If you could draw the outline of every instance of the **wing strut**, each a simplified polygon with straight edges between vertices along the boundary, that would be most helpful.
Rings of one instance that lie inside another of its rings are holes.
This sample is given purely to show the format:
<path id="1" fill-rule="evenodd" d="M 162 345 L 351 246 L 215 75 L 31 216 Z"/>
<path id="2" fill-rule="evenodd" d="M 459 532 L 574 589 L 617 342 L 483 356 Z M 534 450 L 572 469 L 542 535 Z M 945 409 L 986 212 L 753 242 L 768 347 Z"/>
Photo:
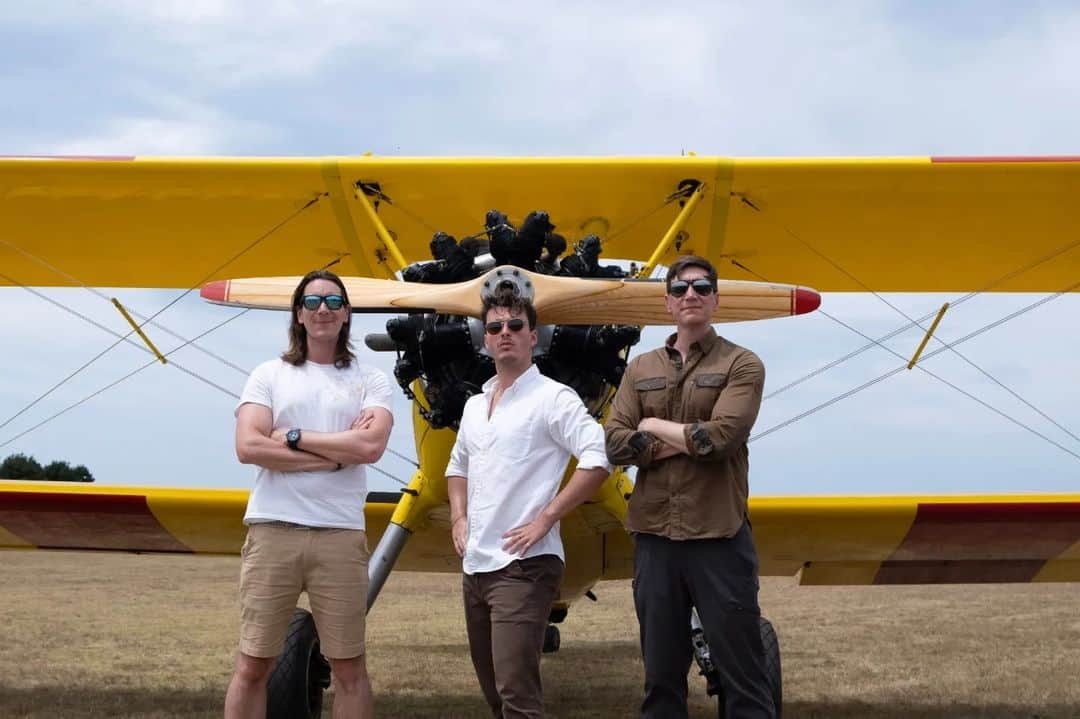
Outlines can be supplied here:
<path id="1" fill-rule="evenodd" d="M 669 249 L 693 213 L 694 209 L 704 196 L 705 184 L 695 181 L 690 181 L 696 184 L 689 190 L 689 194 L 676 218 L 657 246 L 648 260 L 638 273 L 638 278 L 648 278 L 659 263 L 660 259 Z M 689 185 L 685 185 L 679 189 L 685 192 Z"/>
<path id="2" fill-rule="evenodd" d="M 931 337 L 938 326 L 945 313 L 949 307 L 949 303 L 947 302 L 942 306 L 912 358 L 907 365 L 907 369 L 911 370 L 917 362 Z"/>
<path id="3" fill-rule="evenodd" d="M 403 271 L 407 264 L 396 242 L 385 226 L 368 197 L 369 193 L 374 195 L 380 200 L 390 201 L 388 197 L 382 193 L 377 184 L 357 182 L 355 189 L 355 196 L 363 207 L 369 219 L 372 223 L 378 236 L 388 250 L 391 267 L 396 272 Z M 385 262 L 387 258 L 381 258 Z"/>
<path id="4" fill-rule="evenodd" d="M 370 611 L 410 536 L 417 530 L 425 527 L 433 510 L 446 505 L 449 501 L 445 478 L 440 477 L 438 481 L 428 478 L 421 470 L 417 470 L 401 497 L 388 525 L 369 560 L 369 577 L 367 606 Z"/>
<path id="5" fill-rule="evenodd" d="M 140 327 L 133 319 L 118 299 L 114 297 L 110 302 L 115 306 L 132 328 L 145 343 L 160 362 L 162 364 L 167 364 L 167 360 Z"/>

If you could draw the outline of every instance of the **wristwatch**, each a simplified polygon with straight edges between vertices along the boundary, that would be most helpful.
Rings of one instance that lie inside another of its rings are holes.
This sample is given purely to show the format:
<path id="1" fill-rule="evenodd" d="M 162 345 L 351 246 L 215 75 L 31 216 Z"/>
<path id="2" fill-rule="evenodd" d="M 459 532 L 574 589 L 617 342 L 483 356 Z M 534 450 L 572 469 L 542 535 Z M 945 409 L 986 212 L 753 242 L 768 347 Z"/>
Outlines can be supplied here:
<path id="1" fill-rule="evenodd" d="M 298 444 L 301 438 L 301 430 L 298 428 L 291 428 L 286 435 L 286 443 L 289 448 L 295 450 L 299 450 Z"/>

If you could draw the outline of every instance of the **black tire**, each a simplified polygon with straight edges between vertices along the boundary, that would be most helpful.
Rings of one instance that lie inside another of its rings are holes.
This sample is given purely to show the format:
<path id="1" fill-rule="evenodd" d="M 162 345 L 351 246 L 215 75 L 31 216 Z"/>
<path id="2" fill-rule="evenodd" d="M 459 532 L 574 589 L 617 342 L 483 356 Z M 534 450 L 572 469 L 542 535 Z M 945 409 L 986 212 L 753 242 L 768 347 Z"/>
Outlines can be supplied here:
<path id="1" fill-rule="evenodd" d="M 267 689 L 267 719 L 316 719 L 322 715 L 323 693 L 330 683 L 330 665 L 321 653 L 319 640 L 312 615 L 304 609 L 297 608 L 289 624 L 282 653 L 270 673 Z"/>
<path id="2" fill-rule="evenodd" d="M 544 639 L 542 649 L 542 653 L 553 653 L 558 651 L 561 643 L 560 631 L 558 627 L 550 624 L 545 629 Z"/>
<path id="3" fill-rule="evenodd" d="M 770 686 L 775 710 L 775 719 L 781 719 L 783 694 L 782 687 L 782 672 L 780 648 L 778 637 L 772 624 L 762 616 L 759 620 L 759 625 L 764 651 L 766 676 Z M 726 719 L 725 714 L 724 700 L 722 693 L 718 697 L 718 719 Z"/>
<path id="4" fill-rule="evenodd" d="M 781 719 L 783 694 L 782 687 L 782 672 L 780 647 L 778 637 L 772 624 L 762 616 L 759 621 L 762 640 L 764 649 L 766 673 L 772 693 L 776 719 Z"/>

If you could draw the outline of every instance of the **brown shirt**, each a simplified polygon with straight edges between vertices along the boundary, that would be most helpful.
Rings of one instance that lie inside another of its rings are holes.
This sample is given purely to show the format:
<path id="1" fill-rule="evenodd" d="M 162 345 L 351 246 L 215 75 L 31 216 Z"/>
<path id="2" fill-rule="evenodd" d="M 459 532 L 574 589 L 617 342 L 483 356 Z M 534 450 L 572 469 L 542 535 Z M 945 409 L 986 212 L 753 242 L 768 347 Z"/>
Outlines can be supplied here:
<path id="1" fill-rule="evenodd" d="M 632 359 L 617 391 L 605 428 L 608 457 L 613 464 L 638 466 L 635 487 L 628 506 L 627 527 L 630 531 L 660 535 L 674 540 L 731 537 L 739 530 L 746 516 L 748 491 L 748 452 L 746 443 L 760 407 L 765 375 L 763 363 L 754 353 L 723 339 L 712 329 L 691 347 L 686 362 L 673 346 L 675 334 L 662 347 Z M 691 452 L 656 461 L 652 458 L 662 441 L 636 428 L 642 418 L 650 416 L 685 424 L 685 441 Z"/>

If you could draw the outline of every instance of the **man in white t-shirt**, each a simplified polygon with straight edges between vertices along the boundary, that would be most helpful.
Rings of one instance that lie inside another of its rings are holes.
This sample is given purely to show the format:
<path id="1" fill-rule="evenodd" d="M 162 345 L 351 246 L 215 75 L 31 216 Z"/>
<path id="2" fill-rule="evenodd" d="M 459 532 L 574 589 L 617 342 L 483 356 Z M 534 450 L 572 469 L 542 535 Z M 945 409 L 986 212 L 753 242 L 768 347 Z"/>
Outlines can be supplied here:
<path id="1" fill-rule="evenodd" d="M 242 610 L 241 637 L 235 670 L 226 695 L 226 718 L 265 717 L 268 675 L 282 649 L 284 637 L 301 590 L 307 592 L 323 653 L 329 660 L 335 677 L 334 718 L 373 716 L 373 700 L 365 662 L 364 629 L 368 580 L 364 506 L 367 494 L 365 467 L 383 455 L 392 426 L 392 388 L 385 374 L 374 367 L 358 364 L 349 344 L 350 307 L 344 285 L 335 274 L 320 270 L 306 274 L 293 293 L 288 350 L 279 358 L 259 365 L 249 377 L 237 408 L 236 450 L 239 461 L 259 468 L 244 519 L 249 529 L 242 551 L 240 594 Z"/>
<path id="2" fill-rule="evenodd" d="M 572 389 L 540 374 L 531 359 L 536 340 L 536 313 L 531 303 L 507 289 L 484 300 L 485 346 L 495 361 L 496 375 L 467 402 L 446 472 L 454 546 L 463 559 L 463 596 L 471 656 L 481 688 L 495 718 L 543 717 L 540 657 L 547 620 L 561 584 L 564 556 L 558 521 L 593 494 L 609 474 L 602 429 Z M 560 493 L 560 484 L 571 455 L 578 457 L 577 469 Z"/>

